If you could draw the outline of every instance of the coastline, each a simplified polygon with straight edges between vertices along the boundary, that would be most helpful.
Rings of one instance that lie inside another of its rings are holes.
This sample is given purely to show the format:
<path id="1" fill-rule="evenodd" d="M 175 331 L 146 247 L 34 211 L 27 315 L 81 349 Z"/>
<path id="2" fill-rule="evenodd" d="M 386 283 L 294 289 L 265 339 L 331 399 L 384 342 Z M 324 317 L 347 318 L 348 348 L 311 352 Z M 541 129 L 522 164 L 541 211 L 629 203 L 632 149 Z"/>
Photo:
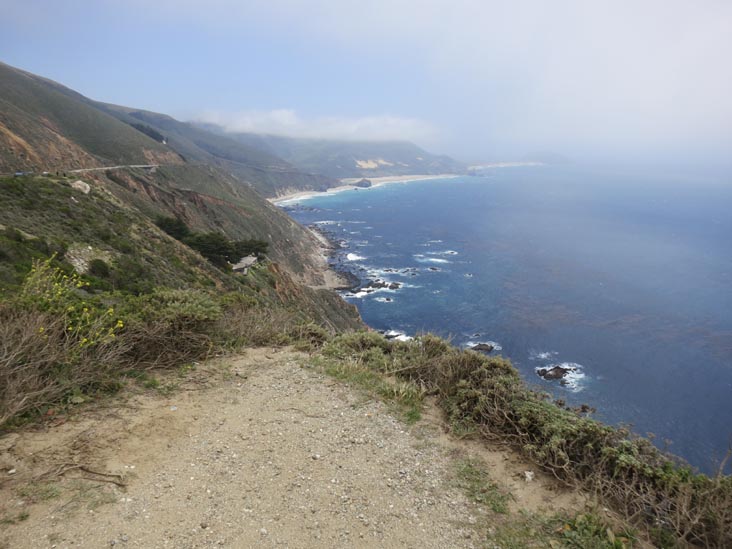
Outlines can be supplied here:
<path id="1" fill-rule="evenodd" d="M 316 227 L 305 227 L 317 240 L 319 244 L 316 252 L 313 254 L 315 261 L 322 265 L 322 269 L 320 273 L 322 276 L 322 284 L 309 286 L 314 289 L 324 289 L 336 291 L 341 290 L 348 290 L 359 284 L 361 281 L 349 273 L 338 270 L 332 265 L 330 260 L 338 247 L 336 243 Z"/>
<path id="2" fill-rule="evenodd" d="M 325 191 L 301 191 L 267 199 L 271 203 L 277 205 L 282 205 L 288 203 L 313 197 L 339 193 L 345 191 L 357 189 L 364 190 L 375 188 L 394 183 L 404 183 L 436 179 L 448 179 L 460 177 L 460 174 L 438 174 L 436 175 L 416 174 L 414 175 L 392 176 L 387 176 L 371 178 L 366 177 L 360 178 L 346 178 L 339 181 L 344 184 L 329 189 Z M 354 184 L 363 179 L 368 179 L 373 184 L 369 187 L 359 187 Z"/>

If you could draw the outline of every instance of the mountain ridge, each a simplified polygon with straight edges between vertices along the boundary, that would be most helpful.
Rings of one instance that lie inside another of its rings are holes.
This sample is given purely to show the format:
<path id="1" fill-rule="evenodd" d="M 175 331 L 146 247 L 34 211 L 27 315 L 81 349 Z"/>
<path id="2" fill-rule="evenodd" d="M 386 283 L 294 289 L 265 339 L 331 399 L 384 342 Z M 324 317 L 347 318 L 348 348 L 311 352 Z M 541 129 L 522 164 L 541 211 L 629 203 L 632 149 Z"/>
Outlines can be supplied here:
<path id="1" fill-rule="evenodd" d="M 198 122 L 194 122 L 195 125 L 217 134 L 227 136 L 243 144 L 267 151 L 285 160 L 303 171 L 321 173 L 329 177 L 340 179 L 362 177 L 374 177 L 408 175 L 432 175 L 448 173 L 467 174 L 467 166 L 445 155 L 433 154 L 407 140 L 358 140 L 315 138 L 302 138 L 271 134 L 261 134 L 249 132 L 230 132 L 215 124 Z"/>

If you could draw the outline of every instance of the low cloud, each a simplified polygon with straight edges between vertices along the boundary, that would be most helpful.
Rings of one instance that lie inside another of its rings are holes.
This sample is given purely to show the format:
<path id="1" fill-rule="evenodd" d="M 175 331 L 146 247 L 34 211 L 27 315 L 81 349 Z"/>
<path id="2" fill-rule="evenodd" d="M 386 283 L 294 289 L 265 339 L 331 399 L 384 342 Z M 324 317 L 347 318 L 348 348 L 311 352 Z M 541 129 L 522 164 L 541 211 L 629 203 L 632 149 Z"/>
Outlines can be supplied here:
<path id="1" fill-rule="evenodd" d="M 359 117 L 302 117 L 293 109 L 275 109 L 267 111 L 243 111 L 234 113 L 215 111 L 207 111 L 196 117 L 196 121 L 216 124 L 231 132 L 245 132 L 295 137 L 354 140 L 408 140 L 422 143 L 431 141 L 437 132 L 431 125 L 424 121 L 417 119 L 383 115 Z"/>

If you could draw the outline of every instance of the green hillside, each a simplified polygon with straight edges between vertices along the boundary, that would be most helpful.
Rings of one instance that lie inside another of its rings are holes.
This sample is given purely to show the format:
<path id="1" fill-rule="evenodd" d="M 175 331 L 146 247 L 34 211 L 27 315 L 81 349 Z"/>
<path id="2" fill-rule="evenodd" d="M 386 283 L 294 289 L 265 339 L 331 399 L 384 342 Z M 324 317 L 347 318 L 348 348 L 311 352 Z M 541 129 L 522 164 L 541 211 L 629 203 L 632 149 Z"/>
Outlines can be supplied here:
<path id="1" fill-rule="evenodd" d="M 92 177 L 124 203 L 131 205 L 150 216 L 165 213 L 180 216 L 197 228 L 223 231 L 235 238 L 257 238 L 270 242 L 270 256 L 301 282 L 316 285 L 322 284 L 322 266 L 316 238 L 262 198 L 261 194 L 275 195 L 281 190 L 322 188 L 329 183 L 324 177 L 306 176 L 292 170 L 287 163 L 275 157 L 162 115 L 97 103 L 57 83 L 5 65 L 0 65 L 0 174 L 19 171 L 52 172 L 83 168 L 137 164 L 160 164 L 153 170 L 127 168 L 78 174 L 79 177 Z M 251 179 L 240 175 L 244 171 L 252 173 Z"/>
<path id="2" fill-rule="evenodd" d="M 309 173 L 296 167 L 268 151 L 236 140 L 228 136 L 208 131 L 194 125 L 178 121 L 166 115 L 107 104 L 95 103 L 97 107 L 124 122 L 149 134 L 153 132 L 164 137 L 169 147 L 181 154 L 190 163 L 206 164 L 219 167 L 222 171 L 234 175 L 238 181 L 254 188 L 263 196 L 274 197 L 295 190 L 324 190 L 337 184 L 336 180 L 317 173 Z"/>
<path id="3" fill-rule="evenodd" d="M 119 164 L 178 163 L 183 162 L 174 151 L 106 113 L 89 105 L 83 96 L 56 83 L 0 63 L 0 173 L 10 173 L 17 170 L 50 171 Z"/>

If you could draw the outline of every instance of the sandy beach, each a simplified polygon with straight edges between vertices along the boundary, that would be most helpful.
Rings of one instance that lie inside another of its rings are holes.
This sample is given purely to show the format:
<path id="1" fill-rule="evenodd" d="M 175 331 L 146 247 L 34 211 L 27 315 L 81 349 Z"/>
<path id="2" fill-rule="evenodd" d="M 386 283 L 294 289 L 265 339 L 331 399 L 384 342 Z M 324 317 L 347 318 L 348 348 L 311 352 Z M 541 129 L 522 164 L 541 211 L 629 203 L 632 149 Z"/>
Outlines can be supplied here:
<path id="1" fill-rule="evenodd" d="M 389 176 L 370 178 L 366 178 L 373 184 L 367 188 L 357 187 L 355 183 L 365 178 L 349 178 L 339 180 L 343 184 L 336 187 L 331 188 L 324 192 L 314 191 L 302 191 L 268 199 L 271 203 L 279 205 L 321 195 L 332 194 L 355 189 L 366 190 L 394 183 L 403 183 L 435 179 L 443 179 L 460 177 L 456 174 L 418 175 Z"/>

